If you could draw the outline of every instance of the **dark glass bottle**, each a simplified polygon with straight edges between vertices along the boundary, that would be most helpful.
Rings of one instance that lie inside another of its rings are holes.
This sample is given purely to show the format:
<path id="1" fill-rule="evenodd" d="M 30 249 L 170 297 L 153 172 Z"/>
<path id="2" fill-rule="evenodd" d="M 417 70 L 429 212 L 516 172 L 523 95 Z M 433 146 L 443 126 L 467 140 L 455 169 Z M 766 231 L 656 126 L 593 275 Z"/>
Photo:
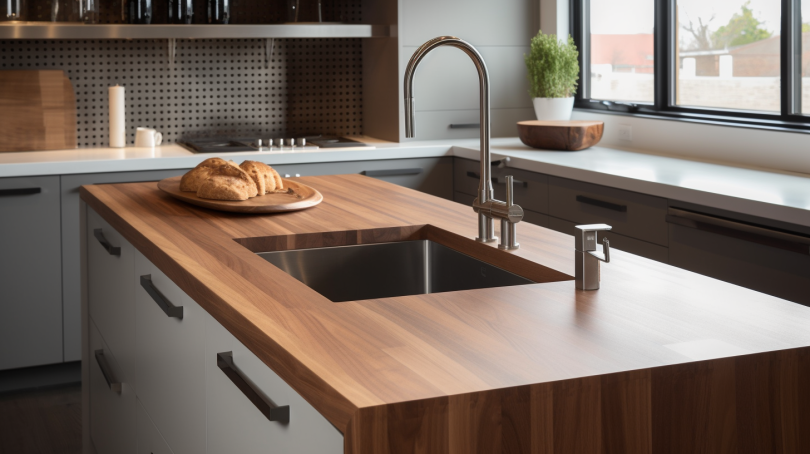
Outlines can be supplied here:
<path id="1" fill-rule="evenodd" d="M 173 24 L 189 24 L 193 23 L 194 11 L 193 0 L 168 0 L 168 23 Z"/>
<path id="2" fill-rule="evenodd" d="M 208 0 L 208 21 L 212 24 L 228 24 L 230 18 L 231 0 Z"/>
<path id="3" fill-rule="evenodd" d="M 152 0 L 124 0 L 125 22 L 131 24 L 150 24 L 152 21 Z"/>

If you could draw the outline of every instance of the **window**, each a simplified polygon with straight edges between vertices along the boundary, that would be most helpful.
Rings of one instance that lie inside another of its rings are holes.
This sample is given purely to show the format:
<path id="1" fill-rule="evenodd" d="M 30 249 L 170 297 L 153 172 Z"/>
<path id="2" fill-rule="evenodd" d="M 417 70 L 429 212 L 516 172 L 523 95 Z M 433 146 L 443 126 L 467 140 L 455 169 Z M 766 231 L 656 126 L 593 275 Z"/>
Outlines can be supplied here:
<path id="1" fill-rule="evenodd" d="M 581 108 L 679 118 L 695 121 L 742 124 L 769 128 L 810 130 L 810 44 L 810 0 L 571 0 L 572 34 L 580 51 L 581 72 L 576 107 Z"/>

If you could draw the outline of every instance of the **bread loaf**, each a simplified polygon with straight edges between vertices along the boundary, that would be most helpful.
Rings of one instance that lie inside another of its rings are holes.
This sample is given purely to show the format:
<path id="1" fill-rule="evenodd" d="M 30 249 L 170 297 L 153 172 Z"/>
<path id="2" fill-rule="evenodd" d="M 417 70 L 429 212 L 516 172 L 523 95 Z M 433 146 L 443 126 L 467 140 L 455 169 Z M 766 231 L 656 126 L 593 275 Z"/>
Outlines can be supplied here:
<path id="1" fill-rule="evenodd" d="M 276 188 L 276 181 L 273 174 L 273 169 L 265 163 L 255 161 L 245 160 L 240 166 L 248 175 L 252 177 L 257 186 L 258 194 L 261 195 L 274 192 Z"/>
<path id="2" fill-rule="evenodd" d="M 199 188 L 211 175 L 215 169 L 228 164 L 228 162 L 218 157 L 214 157 L 205 160 L 199 164 L 193 169 L 185 174 L 181 179 L 179 190 L 187 192 L 197 192 Z"/>

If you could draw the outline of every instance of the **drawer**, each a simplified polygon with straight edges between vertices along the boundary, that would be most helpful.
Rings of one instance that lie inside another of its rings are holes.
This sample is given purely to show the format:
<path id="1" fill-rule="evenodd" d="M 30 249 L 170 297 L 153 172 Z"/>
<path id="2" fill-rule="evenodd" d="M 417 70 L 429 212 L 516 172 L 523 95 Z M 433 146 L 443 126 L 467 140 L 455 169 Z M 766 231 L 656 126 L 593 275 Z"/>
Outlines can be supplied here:
<path id="1" fill-rule="evenodd" d="M 138 402 L 137 407 L 137 454 L 173 454 L 168 445 L 152 422 L 142 405 Z"/>
<path id="2" fill-rule="evenodd" d="M 134 454 L 136 445 L 136 399 L 134 390 L 129 382 L 130 377 L 126 375 L 99 332 L 97 325 L 91 320 L 88 325 L 89 335 L 89 360 L 91 364 L 89 369 L 90 435 L 97 454 Z"/>
<path id="3" fill-rule="evenodd" d="M 542 213 L 548 213 L 548 176 L 519 169 L 509 168 L 500 168 L 492 166 L 492 180 L 495 198 L 499 200 L 505 200 L 506 195 L 505 176 L 512 175 L 516 181 L 514 185 L 514 202 L 526 210 Z M 476 197 L 480 178 L 480 165 L 478 161 L 456 158 L 454 165 L 454 190 Z"/>
<path id="4" fill-rule="evenodd" d="M 207 454 L 264 454 L 268 452 L 279 454 L 334 454 L 343 453 L 343 435 L 277 375 L 235 338 L 210 315 L 206 315 L 206 383 L 208 416 L 207 427 Z M 228 376 L 217 366 L 217 353 L 231 352 L 237 376 L 249 383 L 252 388 L 278 406 L 289 405 L 289 423 L 285 424 L 269 420 L 246 396 Z"/>
<path id="5" fill-rule="evenodd" d="M 338 162 L 284 165 L 274 166 L 283 176 L 288 175 L 310 176 L 360 173 L 405 187 L 448 199 L 452 198 L 452 174 L 453 158 L 448 157 L 440 158 L 426 158 L 406 159 Z"/>
<path id="6" fill-rule="evenodd" d="M 134 262 L 135 248 L 93 210 L 88 207 L 87 214 L 87 236 L 88 300 L 89 312 L 109 347 L 118 359 L 122 368 L 128 373 L 134 370 L 135 317 L 134 296 Z"/>
<path id="7" fill-rule="evenodd" d="M 136 363 L 136 378 L 138 398 L 175 454 L 198 453 L 205 451 L 205 382 L 204 311 L 162 272 L 139 252 L 135 254 L 135 274 L 138 280 L 135 289 Z"/>
<path id="8" fill-rule="evenodd" d="M 477 125 L 480 121 L 480 113 L 479 108 L 464 110 L 451 110 L 419 111 L 415 112 L 415 140 L 431 140 L 477 138 L 481 135 Z M 490 112 L 491 116 L 491 137 L 515 137 L 517 133 L 516 122 L 534 118 L 535 114 L 532 108 L 504 108 L 496 109 L 492 108 Z M 469 96 L 477 96 L 477 89 Z M 416 97 L 417 106 L 419 101 Z"/>
<path id="9" fill-rule="evenodd" d="M 603 235 L 609 239 L 610 247 L 664 263 L 668 263 L 669 257 L 669 252 L 668 248 L 615 233 L 614 231 L 609 231 Z M 575 235 L 575 223 L 550 216 L 548 218 L 548 228 L 571 235 Z"/>
<path id="10" fill-rule="evenodd" d="M 801 304 L 810 306 L 810 255 L 788 250 L 735 237 L 733 229 L 726 234 L 715 233 L 672 223 L 669 227 L 670 245 L 670 264 L 687 270 Z M 778 232 L 786 232 L 783 228 Z M 722 220 L 730 219 L 723 216 Z"/>
<path id="11" fill-rule="evenodd" d="M 522 222 L 526 222 L 543 227 L 548 227 L 549 223 L 549 217 L 548 215 L 528 210 L 524 210 L 524 217 Z M 471 206 L 475 198 L 474 196 L 459 192 L 455 192 L 454 201 L 469 206 Z M 518 241 L 520 237 L 520 224 L 518 224 Z M 499 229 L 499 222 L 496 221 L 496 229 Z"/>
<path id="12" fill-rule="evenodd" d="M 0 370 L 28 367 L 62 362 L 62 290 L 60 242 L 59 198 L 59 176 L 41 177 L 0 178 L 0 290 Z"/>
<path id="13" fill-rule="evenodd" d="M 549 177 L 549 215 L 561 219 L 577 224 L 605 223 L 611 225 L 614 233 L 664 246 L 668 245 L 666 217 L 667 209 L 667 199 L 660 198 L 583 182 L 555 177 Z"/>

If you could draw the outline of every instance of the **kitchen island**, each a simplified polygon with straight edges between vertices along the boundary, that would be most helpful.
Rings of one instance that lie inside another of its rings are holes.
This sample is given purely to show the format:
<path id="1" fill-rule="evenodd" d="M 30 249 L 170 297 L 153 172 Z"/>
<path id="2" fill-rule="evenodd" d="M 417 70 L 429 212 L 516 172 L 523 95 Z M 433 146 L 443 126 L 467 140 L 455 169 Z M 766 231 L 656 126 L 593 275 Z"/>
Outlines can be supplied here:
<path id="1" fill-rule="evenodd" d="M 805 307 L 619 251 L 613 251 L 611 263 L 602 266 L 602 289 L 589 292 L 574 289 L 574 242 L 570 236 L 525 223 L 518 224 L 519 250 L 506 252 L 474 241 L 477 217 L 470 207 L 358 175 L 301 178 L 324 195 L 323 204 L 305 211 L 265 216 L 236 215 L 199 209 L 174 200 L 157 190 L 155 182 L 82 187 L 81 198 L 88 205 L 86 228 L 95 212 L 130 245 L 269 368 L 341 433 L 345 453 L 565 453 L 810 452 L 810 308 Z M 531 280 L 537 284 L 334 303 L 255 254 L 260 252 L 411 240 L 428 239 Z M 100 324 L 85 301 L 84 378 L 95 368 L 88 332 L 90 323 Z M 153 413 L 149 414 L 173 453 L 190 452 L 169 437 Z M 188 429 L 184 437 L 200 437 L 207 452 L 215 452 L 210 432 Z M 87 257 L 103 246 L 87 231 Z M 131 355 L 135 371 L 148 353 Z M 150 392 L 134 375 L 137 394 Z M 296 407 L 290 407 L 290 431 L 296 423 Z M 88 266 L 89 289 L 98 278 Z M 123 370 L 129 360 L 118 358 Z"/>

